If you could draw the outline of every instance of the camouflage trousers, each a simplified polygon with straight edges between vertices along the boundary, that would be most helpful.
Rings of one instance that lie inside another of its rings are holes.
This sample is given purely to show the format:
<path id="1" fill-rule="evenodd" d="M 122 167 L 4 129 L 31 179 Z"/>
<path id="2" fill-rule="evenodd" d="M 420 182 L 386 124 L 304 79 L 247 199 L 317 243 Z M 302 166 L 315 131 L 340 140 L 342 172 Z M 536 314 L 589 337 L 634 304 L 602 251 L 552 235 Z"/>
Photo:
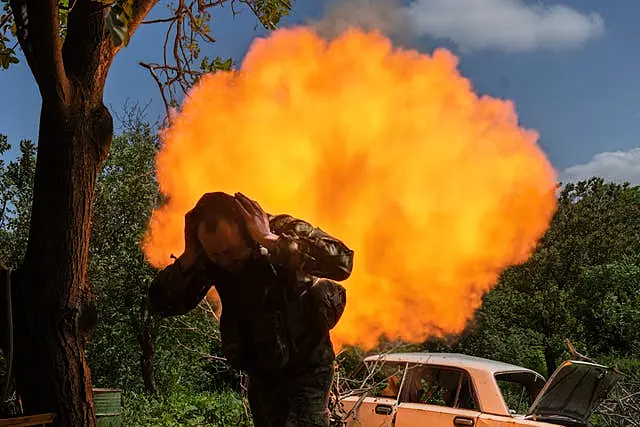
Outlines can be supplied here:
<path id="1" fill-rule="evenodd" d="M 255 427 L 329 427 L 329 420 L 328 399 L 333 377 L 333 365 L 327 365 L 297 376 L 273 378 L 249 377 L 248 388 L 248 397 Z"/>

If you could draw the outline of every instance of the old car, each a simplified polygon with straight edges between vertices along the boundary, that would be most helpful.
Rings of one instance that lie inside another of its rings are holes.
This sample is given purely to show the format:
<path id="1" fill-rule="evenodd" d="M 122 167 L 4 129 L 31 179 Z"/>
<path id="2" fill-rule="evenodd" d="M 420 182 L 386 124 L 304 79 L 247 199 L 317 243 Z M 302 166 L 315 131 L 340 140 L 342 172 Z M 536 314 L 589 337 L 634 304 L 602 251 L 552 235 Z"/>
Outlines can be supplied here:
<path id="1" fill-rule="evenodd" d="M 367 357 L 350 378 L 349 390 L 343 393 L 338 404 L 342 415 L 338 425 L 367 427 L 380 426 L 411 427 L 419 426 L 438 427 L 460 426 L 465 427 L 513 427 L 517 426 L 556 427 L 584 427 L 597 404 L 607 395 L 615 383 L 616 375 L 613 369 L 598 364 L 582 361 L 565 361 L 548 380 L 534 371 L 510 364 L 459 354 L 431 353 L 392 353 Z"/>

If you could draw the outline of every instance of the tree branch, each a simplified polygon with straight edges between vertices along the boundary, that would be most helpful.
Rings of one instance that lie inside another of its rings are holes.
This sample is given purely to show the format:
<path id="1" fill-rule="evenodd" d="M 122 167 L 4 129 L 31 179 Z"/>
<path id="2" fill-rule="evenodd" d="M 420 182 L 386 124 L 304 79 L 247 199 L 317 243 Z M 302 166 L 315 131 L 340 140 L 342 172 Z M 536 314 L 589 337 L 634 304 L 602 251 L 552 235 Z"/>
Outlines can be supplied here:
<path id="1" fill-rule="evenodd" d="M 57 0 L 9 0 L 17 31 L 17 37 L 28 64 L 38 85 L 43 102 L 65 103 L 69 96 L 70 87 L 63 63 L 61 45 L 59 34 L 59 13 Z"/>
<path id="2" fill-rule="evenodd" d="M 222 5 L 227 2 L 236 0 L 218 0 L 211 2 L 205 2 L 201 0 L 194 0 L 188 3 L 184 0 L 179 0 L 173 11 L 173 16 L 144 22 L 142 23 L 169 23 L 163 45 L 163 64 L 140 63 L 141 66 L 147 69 L 158 86 L 165 108 L 167 119 L 170 124 L 170 107 L 176 101 L 175 84 L 186 93 L 199 77 L 205 74 L 207 70 L 194 71 L 191 67 L 191 63 L 198 59 L 199 51 L 197 37 L 201 37 L 204 41 L 215 42 L 215 38 L 208 33 L 209 29 L 205 21 L 211 18 L 206 9 Z M 175 28 L 175 34 L 171 35 Z M 171 46 L 169 43 L 171 37 Z"/>
<path id="3" fill-rule="evenodd" d="M 163 102 L 165 109 L 167 120 L 170 120 L 170 112 L 169 103 L 164 92 L 162 83 L 156 74 L 153 66 L 144 62 L 140 62 L 139 65 L 149 70 L 150 74 L 154 79 L 160 91 Z"/>
<path id="4" fill-rule="evenodd" d="M 167 18 L 162 18 L 151 20 L 142 21 L 141 24 L 148 24 L 163 23 L 167 23 L 175 21 L 178 18 L 175 16 Z"/>
<path id="5" fill-rule="evenodd" d="M 12 15 L 13 14 L 8 14 L 4 15 L 2 20 L 0 20 L 0 29 L 8 22 Z"/>
<path id="6" fill-rule="evenodd" d="M 151 10 L 156 4 L 159 0 L 128 0 L 133 2 L 133 15 L 129 24 L 129 32 L 131 38 L 144 18 Z M 121 46 L 117 48 L 114 54 L 122 47 Z"/>
<path id="7" fill-rule="evenodd" d="M 212 60 L 208 57 L 200 58 L 200 42 L 215 43 L 216 39 L 210 34 L 211 9 L 229 4 L 234 16 L 238 13 L 235 9 L 236 4 L 246 5 L 266 29 L 274 29 L 281 16 L 291 9 L 291 0 L 270 0 L 265 9 L 264 5 L 257 0 L 178 0 L 172 10 L 172 16 L 143 22 L 146 23 L 169 23 L 163 46 L 163 64 L 139 64 L 148 70 L 158 86 L 168 115 L 170 110 L 170 106 L 177 103 L 180 89 L 184 94 L 205 74 L 222 70 L 231 70 L 232 64 L 230 60 L 224 61 L 217 57 Z M 198 61 L 200 66 L 196 68 Z"/>
<path id="8" fill-rule="evenodd" d="M 92 0 L 76 0 L 75 7 L 69 12 L 67 34 L 63 48 L 64 63 L 68 72 L 76 80 L 81 82 L 83 87 L 89 90 L 88 96 L 95 97 L 91 101 L 96 103 L 102 102 L 103 90 L 111 63 L 119 50 L 123 46 L 115 46 L 111 38 L 107 21 L 107 15 L 111 11 L 110 7 Z M 128 0 L 131 4 L 132 17 L 128 22 L 128 31 L 131 36 L 158 0 Z"/>

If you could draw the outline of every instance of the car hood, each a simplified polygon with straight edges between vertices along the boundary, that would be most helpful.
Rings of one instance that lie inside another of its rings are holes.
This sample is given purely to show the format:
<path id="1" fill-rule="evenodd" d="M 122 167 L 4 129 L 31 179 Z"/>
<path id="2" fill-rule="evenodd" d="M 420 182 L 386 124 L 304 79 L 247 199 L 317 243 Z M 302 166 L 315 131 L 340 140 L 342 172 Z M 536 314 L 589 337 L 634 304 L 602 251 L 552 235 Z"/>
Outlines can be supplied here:
<path id="1" fill-rule="evenodd" d="M 612 368 L 592 363 L 580 361 L 566 361 L 554 372 L 540 392 L 528 412 L 528 417 L 536 416 L 543 417 L 563 417 L 586 424 L 588 419 L 595 408 L 606 397 L 616 383 L 617 376 Z"/>

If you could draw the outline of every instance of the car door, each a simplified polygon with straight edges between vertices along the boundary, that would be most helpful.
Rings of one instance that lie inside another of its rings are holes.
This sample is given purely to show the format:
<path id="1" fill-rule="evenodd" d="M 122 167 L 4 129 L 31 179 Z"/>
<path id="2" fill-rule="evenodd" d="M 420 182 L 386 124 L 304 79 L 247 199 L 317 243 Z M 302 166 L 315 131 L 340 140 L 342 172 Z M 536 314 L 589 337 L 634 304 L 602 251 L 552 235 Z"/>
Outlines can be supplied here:
<path id="1" fill-rule="evenodd" d="M 478 405 L 469 374 L 461 369 L 457 369 L 430 365 L 414 365 L 407 368 L 395 420 L 395 427 L 415 427 L 419 426 L 442 427 L 472 427 L 476 425 L 479 416 Z"/>
<path id="2" fill-rule="evenodd" d="M 344 420 L 347 427 L 392 426 L 393 424 L 399 396 L 406 369 L 407 364 L 402 362 L 380 362 L 363 365 L 360 372 L 351 379 L 351 385 L 354 395 L 341 400 L 344 412 L 348 413 Z"/>

